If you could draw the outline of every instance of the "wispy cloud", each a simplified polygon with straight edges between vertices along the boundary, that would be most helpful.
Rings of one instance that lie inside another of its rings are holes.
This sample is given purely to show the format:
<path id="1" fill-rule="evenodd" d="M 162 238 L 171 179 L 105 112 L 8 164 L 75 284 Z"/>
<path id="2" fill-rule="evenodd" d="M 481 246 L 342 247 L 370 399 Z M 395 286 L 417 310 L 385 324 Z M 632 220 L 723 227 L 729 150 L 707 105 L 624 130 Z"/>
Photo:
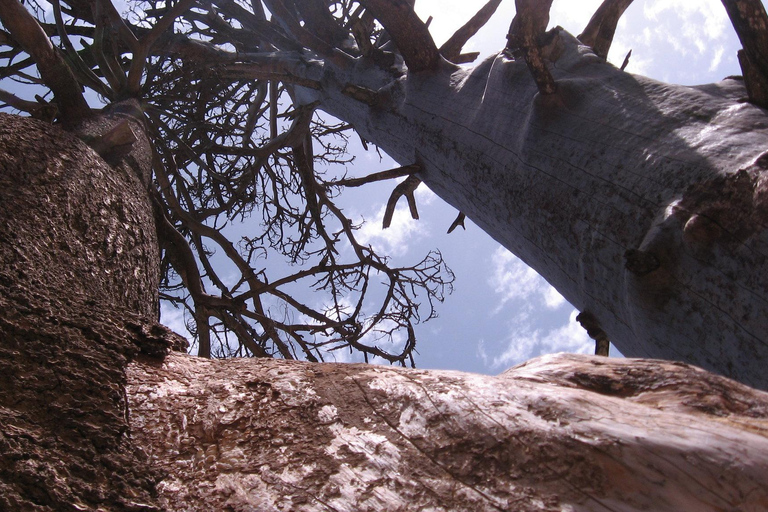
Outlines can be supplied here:
<path id="1" fill-rule="evenodd" d="M 496 370 L 506 368 L 520 363 L 542 354 L 562 352 L 579 353 L 591 353 L 594 349 L 594 343 L 588 336 L 586 332 L 575 320 L 578 312 L 574 310 L 570 315 L 568 323 L 560 327 L 544 332 L 540 329 L 532 330 L 530 322 L 514 323 L 514 331 L 508 339 L 506 350 L 498 356 L 494 357 L 490 362 L 490 367 Z M 483 355 L 486 349 L 480 344 L 477 351 Z M 489 360 L 486 353 L 484 360 Z"/>
<path id="2" fill-rule="evenodd" d="M 493 313 L 497 313 L 511 301 L 515 301 L 519 311 L 521 306 L 532 307 L 544 306 L 549 309 L 558 309 L 566 302 L 561 295 L 532 269 L 506 249 L 499 247 L 492 256 L 493 271 L 489 283 L 500 297 Z"/>
<path id="3" fill-rule="evenodd" d="M 382 230 L 382 224 L 386 206 L 381 206 L 372 218 L 367 218 L 365 223 L 358 232 L 357 236 L 359 241 L 364 244 L 369 244 L 382 254 L 394 256 L 401 256 L 408 252 L 410 242 L 414 237 L 424 236 L 428 231 L 424 221 L 413 220 L 403 198 L 394 213 L 390 227 Z M 416 190 L 417 204 L 427 204 L 434 199 L 434 194 L 429 191 L 426 195 Z"/>

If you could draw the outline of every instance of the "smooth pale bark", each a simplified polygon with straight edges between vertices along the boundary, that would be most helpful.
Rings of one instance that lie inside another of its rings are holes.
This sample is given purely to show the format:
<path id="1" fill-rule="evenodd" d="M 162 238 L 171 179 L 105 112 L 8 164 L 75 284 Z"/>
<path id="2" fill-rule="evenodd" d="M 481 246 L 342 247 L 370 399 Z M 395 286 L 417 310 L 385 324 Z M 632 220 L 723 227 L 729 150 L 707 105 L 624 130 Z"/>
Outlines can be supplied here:
<path id="1" fill-rule="evenodd" d="M 364 63 L 346 73 L 327 66 L 311 76 L 324 84 L 323 91 L 302 89 L 302 97 L 355 126 L 364 138 L 382 147 L 401 164 L 419 163 L 424 169 L 418 176 L 433 190 L 542 275 L 579 310 L 593 314 L 612 341 L 626 355 L 687 361 L 760 388 L 768 388 L 768 274 L 766 270 L 768 209 L 768 117 L 766 111 L 745 102 L 746 90 L 738 79 L 696 87 L 670 85 L 625 73 L 602 60 L 564 31 L 543 51 L 549 55 L 558 92 L 542 97 L 523 61 L 500 54 L 469 70 L 445 64 L 437 72 L 408 75 L 395 82 Z M 389 101 L 372 108 L 338 92 L 348 83 L 379 90 Z"/>
<path id="2" fill-rule="evenodd" d="M 164 475 L 158 485 L 160 507 L 165 510 L 351 511 L 455 510 L 576 511 L 762 511 L 768 509 L 768 394 L 687 365 L 649 360 L 623 360 L 563 354 L 538 358 L 495 377 L 443 371 L 423 371 L 365 365 L 319 364 L 273 360 L 209 361 L 174 353 L 162 363 L 137 361 L 129 366 L 127 387 L 133 441 L 143 449 L 154 470 Z"/>

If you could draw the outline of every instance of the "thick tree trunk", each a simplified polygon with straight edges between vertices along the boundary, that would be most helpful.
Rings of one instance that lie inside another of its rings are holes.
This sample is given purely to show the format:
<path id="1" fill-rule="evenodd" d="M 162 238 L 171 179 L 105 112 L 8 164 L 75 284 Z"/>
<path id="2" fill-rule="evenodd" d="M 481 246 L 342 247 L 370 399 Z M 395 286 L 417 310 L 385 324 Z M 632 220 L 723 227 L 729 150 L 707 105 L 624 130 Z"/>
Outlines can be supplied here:
<path id="1" fill-rule="evenodd" d="M 524 62 L 501 54 L 468 71 L 445 63 L 439 71 L 409 75 L 396 82 L 379 71 L 361 66 L 346 72 L 327 68 L 313 77 L 324 84 L 323 92 L 303 90 L 305 101 L 320 101 L 321 108 L 352 124 L 365 138 L 379 145 L 402 164 L 419 163 L 424 169 L 419 175 L 427 185 L 541 274 L 579 310 L 591 313 L 623 354 L 686 361 L 764 389 L 768 388 L 768 273 L 765 266 L 768 253 L 768 113 L 744 101 L 747 93 L 738 79 L 694 88 L 670 85 L 624 73 L 599 58 L 563 31 L 545 51 L 554 62 L 550 69 L 558 84 L 556 93 L 541 96 Z M 382 100 L 373 108 L 339 92 L 349 83 L 380 91 Z"/>
<path id="2" fill-rule="evenodd" d="M 126 362 L 140 351 L 163 355 L 172 336 L 156 324 L 159 264 L 153 214 L 145 186 L 133 169 L 146 169 L 146 145 L 140 143 L 122 164 L 111 167 L 77 137 L 38 121 L 0 114 L 0 349 L 0 510 L 144 510 L 153 499 L 155 478 L 129 440 L 124 382 Z M 83 136 L 91 139 L 114 124 L 114 118 L 102 116 L 83 128 Z"/>
<path id="3" fill-rule="evenodd" d="M 768 394 L 684 364 L 568 355 L 544 356 L 494 377 L 442 371 L 421 371 L 365 365 L 317 364 L 271 360 L 208 361 L 174 353 L 163 363 L 133 363 L 128 372 L 131 422 L 136 442 L 164 475 L 158 487 L 161 507 L 170 511 L 403 511 L 407 510 L 538 511 L 765 511 L 768 507 Z"/>
<path id="4" fill-rule="evenodd" d="M 2 115 L 0 119 L 0 278 L 0 510 L 413 510 L 564 510 L 764 510 L 768 504 L 768 395 L 688 366 L 651 361 L 617 361 L 571 356 L 550 357 L 524 365 L 497 377 L 406 370 L 360 365 L 337 365 L 258 360 L 206 361 L 182 355 L 163 356 L 176 338 L 155 323 L 158 258 L 151 204 L 146 197 L 146 151 L 140 139 L 132 153 L 111 167 L 76 137 L 37 121 Z M 120 115 L 120 108 L 86 126 L 84 137 L 95 145 Z"/>

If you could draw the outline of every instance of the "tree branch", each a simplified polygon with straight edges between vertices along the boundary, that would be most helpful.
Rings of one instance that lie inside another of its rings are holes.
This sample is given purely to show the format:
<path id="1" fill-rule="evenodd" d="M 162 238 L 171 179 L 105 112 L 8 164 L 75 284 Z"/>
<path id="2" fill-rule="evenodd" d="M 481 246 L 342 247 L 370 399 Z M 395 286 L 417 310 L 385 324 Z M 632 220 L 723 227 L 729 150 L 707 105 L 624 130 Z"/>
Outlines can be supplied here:
<path id="1" fill-rule="evenodd" d="M 421 184 L 421 180 L 414 175 L 410 175 L 407 179 L 395 187 L 387 203 L 383 220 L 383 229 L 390 227 L 391 223 L 397 203 L 401 197 L 405 196 L 408 204 L 411 215 L 413 219 L 419 219 L 419 216 L 416 205 L 415 198 L 413 194 L 417 187 Z"/>
<path id="2" fill-rule="evenodd" d="M 592 48 L 596 55 L 604 59 L 606 59 L 613 40 L 618 22 L 620 18 L 632 2 L 632 0 L 604 0 L 593 16 L 584 31 L 577 37 L 582 43 Z"/>
<path id="3" fill-rule="evenodd" d="M 405 176 L 409 176 L 417 172 L 421 169 L 419 165 L 414 164 L 405 166 L 389 170 L 374 173 L 364 177 L 358 178 L 343 179 L 329 183 L 327 185 L 353 187 L 358 187 L 369 183 L 397 178 Z"/>
<path id="4" fill-rule="evenodd" d="M 549 22 L 549 11 L 553 0 L 516 0 L 517 13 L 511 24 L 508 39 L 507 49 L 513 51 L 520 50 L 541 94 L 547 95 L 556 92 L 556 85 L 553 77 L 548 69 L 540 48 L 539 39 L 544 33 Z"/>
<path id="5" fill-rule="evenodd" d="M 502 0 L 490 0 L 464 25 L 455 32 L 439 49 L 440 54 L 448 60 L 457 64 L 463 47 L 471 37 L 475 35 L 490 19 L 500 4 Z"/>
<path id="6" fill-rule="evenodd" d="M 412 7 L 412 2 L 405 0 L 362 0 L 361 2 L 383 26 L 394 42 L 402 55 L 410 72 L 417 73 L 436 69 L 440 61 L 441 56 L 427 27 L 418 17 Z"/>
<path id="7" fill-rule="evenodd" d="M 84 98 L 79 83 L 59 52 L 54 47 L 45 32 L 36 20 L 18 0 L 0 0 L 0 20 L 11 35 L 34 60 L 45 84 L 54 94 L 64 127 L 70 130 L 75 128 L 80 122 L 91 114 L 90 108 Z"/>
<path id="8" fill-rule="evenodd" d="M 761 107 L 768 108 L 768 17 L 764 6 L 760 0 L 722 0 L 734 28 L 744 49 L 739 54 L 739 59 L 742 69 L 749 98 L 751 102 Z"/>
<path id="9" fill-rule="evenodd" d="M 127 88 L 129 94 L 134 95 L 138 95 L 141 88 L 141 79 L 146 66 L 147 59 L 152 48 L 162 34 L 172 27 L 175 20 L 195 4 L 198 0 L 181 0 L 153 26 L 149 32 L 142 37 L 134 51 L 128 75 Z"/>

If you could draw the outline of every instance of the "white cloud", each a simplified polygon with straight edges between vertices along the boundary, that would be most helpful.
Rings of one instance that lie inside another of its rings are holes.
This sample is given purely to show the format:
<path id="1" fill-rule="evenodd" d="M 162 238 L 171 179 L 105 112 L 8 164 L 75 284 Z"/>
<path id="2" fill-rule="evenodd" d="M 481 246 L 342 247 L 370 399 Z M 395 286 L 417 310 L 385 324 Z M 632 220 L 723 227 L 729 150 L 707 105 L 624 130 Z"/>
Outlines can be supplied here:
<path id="1" fill-rule="evenodd" d="M 356 234 L 360 243 L 373 246 L 378 253 L 393 256 L 403 256 L 408 250 L 410 241 L 417 236 L 422 236 L 427 232 L 424 222 L 412 219 L 406 204 L 401 204 L 395 210 L 390 227 L 386 229 L 381 229 L 385 210 L 385 205 L 380 208 L 373 219 L 366 219 L 365 223 Z M 400 202 L 406 203 L 403 197 Z"/>
<path id="2" fill-rule="evenodd" d="M 568 324 L 543 333 L 540 329 L 533 330 L 530 323 L 521 323 L 515 322 L 515 332 L 510 335 L 505 352 L 493 359 L 490 366 L 494 369 L 508 368 L 542 354 L 562 352 L 579 353 L 592 353 L 594 349 L 594 343 L 588 336 L 586 332 L 575 320 L 579 312 L 574 310 L 570 315 Z M 478 346 L 478 351 L 483 350 L 482 346 Z M 483 359 L 487 361 L 487 356 Z"/>
<path id="3" fill-rule="evenodd" d="M 502 247 L 499 247 L 492 256 L 493 270 L 489 283 L 500 298 L 493 313 L 498 313 L 509 301 L 515 301 L 519 311 L 523 308 L 532 309 L 539 305 L 543 305 L 549 309 L 557 309 L 566 302 L 561 295 L 532 269 L 521 260 Z"/>
<path id="4" fill-rule="evenodd" d="M 676 24 L 679 28 L 678 32 L 684 33 L 686 37 L 707 40 L 715 39 L 721 37 L 729 23 L 726 11 L 719 0 L 700 0 L 696 1 L 686 0 L 655 0 L 643 3 L 643 11 L 647 20 L 659 22 L 666 19 Z"/>
<path id="5" fill-rule="evenodd" d="M 709 72 L 715 72 L 720 65 L 722 61 L 723 55 L 725 50 L 723 46 L 719 46 L 715 52 L 714 57 L 713 55 L 709 68 Z"/>

